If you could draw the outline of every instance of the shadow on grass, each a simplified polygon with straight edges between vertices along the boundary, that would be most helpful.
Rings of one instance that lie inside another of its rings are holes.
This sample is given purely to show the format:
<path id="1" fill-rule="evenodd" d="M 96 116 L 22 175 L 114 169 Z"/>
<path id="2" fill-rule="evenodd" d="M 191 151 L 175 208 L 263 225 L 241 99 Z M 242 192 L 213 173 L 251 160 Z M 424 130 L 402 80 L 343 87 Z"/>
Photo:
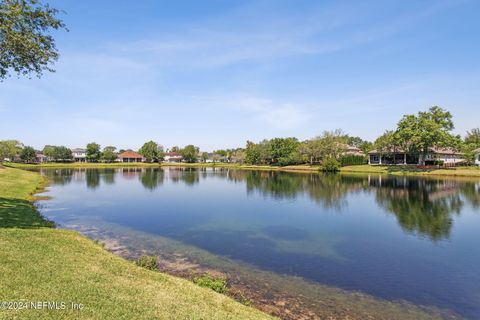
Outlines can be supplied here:
<path id="1" fill-rule="evenodd" d="M 48 220 L 43 217 L 29 201 L 18 199 L 0 198 L 0 228 L 30 228 L 53 227 L 55 226 L 54 222 Z"/>

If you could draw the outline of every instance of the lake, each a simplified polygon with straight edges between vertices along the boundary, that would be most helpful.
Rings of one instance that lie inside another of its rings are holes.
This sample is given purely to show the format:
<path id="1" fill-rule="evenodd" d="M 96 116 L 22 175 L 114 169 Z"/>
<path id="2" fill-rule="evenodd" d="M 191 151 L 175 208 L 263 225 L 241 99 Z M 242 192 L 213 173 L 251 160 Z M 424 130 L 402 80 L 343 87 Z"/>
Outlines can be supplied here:
<path id="1" fill-rule="evenodd" d="M 381 176 L 369 175 L 331 175 L 205 168 L 169 168 L 65 169 L 40 169 L 51 181 L 48 194 L 53 199 L 40 202 L 40 210 L 45 217 L 56 222 L 59 227 L 74 229 L 103 242 L 109 250 L 128 258 L 134 258 L 146 253 L 161 256 L 161 270 L 182 276 L 199 271 L 215 271 L 228 276 L 234 284 L 259 305 L 273 304 L 271 313 L 285 315 L 283 308 L 290 308 L 290 312 L 309 313 L 312 318 L 326 310 L 332 314 L 343 315 L 349 307 L 360 313 L 381 315 L 387 318 L 406 309 L 425 313 L 434 317 L 479 319 L 480 313 L 480 180 Z"/>

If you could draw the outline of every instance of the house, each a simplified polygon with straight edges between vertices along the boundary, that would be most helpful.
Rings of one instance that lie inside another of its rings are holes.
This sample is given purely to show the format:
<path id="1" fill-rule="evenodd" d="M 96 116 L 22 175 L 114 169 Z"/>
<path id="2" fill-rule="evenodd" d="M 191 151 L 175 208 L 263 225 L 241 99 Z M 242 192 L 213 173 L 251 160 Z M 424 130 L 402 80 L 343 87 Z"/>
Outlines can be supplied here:
<path id="1" fill-rule="evenodd" d="M 421 163 L 420 155 L 417 153 L 409 153 L 399 149 L 387 152 L 381 152 L 377 150 L 373 150 L 368 153 L 368 164 L 385 164 L 420 165 Z M 437 161 L 441 161 L 446 166 L 456 165 L 465 161 L 463 157 L 463 153 L 457 151 L 452 148 L 430 148 L 428 153 L 425 156 L 425 165 L 433 165 Z"/>
<path id="2" fill-rule="evenodd" d="M 357 147 L 348 145 L 344 145 L 344 147 L 345 151 L 341 154 L 344 155 L 362 156 L 366 156 L 365 155 L 361 149 Z"/>
<path id="3" fill-rule="evenodd" d="M 74 148 L 73 150 L 72 148 L 72 154 L 74 163 L 75 162 L 86 162 L 86 149 L 78 148 Z"/>
<path id="4" fill-rule="evenodd" d="M 173 163 L 175 163 L 182 162 L 183 158 L 179 153 L 175 152 L 166 152 L 164 156 L 164 162 Z"/>
<path id="5" fill-rule="evenodd" d="M 36 162 L 39 163 L 43 163 L 48 161 L 48 158 L 42 153 L 44 152 L 38 151 L 35 152 Z"/>
<path id="6" fill-rule="evenodd" d="M 144 162 L 145 160 L 145 158 L 140 154 L 131 150 L 128 150 L 124 152 L 119 154 L 117 160 L 117 161 L 122 162 L 129 162 L 127 163 L 134 162 Z"/>
<path id="7" fill-rule="evenodd" d="M 475 157 L 475 164 L 480 166 L 480 148 L 475 150 L 474 149 Z"/>

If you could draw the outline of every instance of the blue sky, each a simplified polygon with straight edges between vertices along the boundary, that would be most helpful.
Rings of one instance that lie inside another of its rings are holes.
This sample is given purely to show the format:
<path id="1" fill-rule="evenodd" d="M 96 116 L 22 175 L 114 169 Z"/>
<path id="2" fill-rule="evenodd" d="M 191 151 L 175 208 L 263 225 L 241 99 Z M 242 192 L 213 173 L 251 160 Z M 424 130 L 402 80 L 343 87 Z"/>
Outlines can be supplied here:
<path id="1" fill-rule="evenodd" d="M 91 1 L 57 0 L 48 3 L 67 12 L 62 17 L 71 31 L 56 33 L 61 58 L 56 64 L 57 72 L 29 80 L 13 77 L 0 84 L 0 139 L 18 139 L 37 148 L 49 143 L 79 148 L 92 140 L 104 145 L 137 149 L 147 140 L 155 140 L 166 147 L 194 144 L 205 150 L 241 146 L 248 140 L 258 141 L 264 138 L 291 136 L 306 139 L 337 128 L 366 139 L 373 139 L 388 128 L 393 128 L 403 114 L 424 110 L 433 105 L 439 105 L 453 112 L 457 133 L 464 134 L 466 130 L 480 126 L 480 18 L 480 1 L 280 1 Z"/>

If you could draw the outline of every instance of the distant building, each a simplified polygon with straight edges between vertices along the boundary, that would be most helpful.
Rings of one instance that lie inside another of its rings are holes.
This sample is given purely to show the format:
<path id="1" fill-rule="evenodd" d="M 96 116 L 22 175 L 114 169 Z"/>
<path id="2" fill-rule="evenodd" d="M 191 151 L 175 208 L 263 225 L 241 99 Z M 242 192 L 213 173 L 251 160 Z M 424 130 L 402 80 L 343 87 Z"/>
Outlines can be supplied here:
<path id="1" fill-rule="evenodd" d="M 74 148 L 76 149 L 72 149 L 72 154 L 74 163 L 75 162 L 86 162 L 86 149 L 78 148 Z"/>
<path id="2" fill-rule="evenodd" d="M 365 156 L 364 152 L 359 148 L 354 146 L 346 145 L 345 146 L 345 151 L 341 154 L 344 155 L 348 155 L 361 156 Z"/>
<path id="3" fill-rule="evenodd" d="M 35 152 L 36 162 L 39 163 L 43 163 L 48 161 L 48 158 L 42 153 L 44 152 L 38 151 Z"/>
<path id="4" fill-rule="evenodd" d="M 480 166 L 480 148 L 475 150 L 474 149 L 475 157 L 475 164 Z"/>
<path id="5" fill-rule="evenodd" d="M 175 152 L 166 152 L 164 156 L 164 162 L 173 163 L 175 163 L 182 162 L 183 158 L 179 153 Z"/>
<path id="6" fill-rule="evenodd" d="M 368 153 L 368 164 L 386 164 L 388 165 L 393 164 L 416 165 L 420 165 L 420 157 L 418 153 L 415 154 L 406 152 L 400 149 L 399 149 L 394 152 L 380 152 L 376 150 L 373 150 Z M 464 154 L 455 150 L 452 148 L 430 148 L 429 152 L 425 156 L 425 165 L 434 165 L 436 161 L 442 161 L 446 167 L 459 164 L 465 162 Z"/>
<path id="7" fill-rule="evenodd" d="M 122 162 L 128 163 L 133 162 L 144 162 L 145 160 L 145 158 L 140 154 L 131 150 L 128 150 L 124 152 L 119 154 L 117 160 L 117 161 Z"/>
<path id="8" fill-rule="evenodd" d="M 205 160 L 203 161 L 206 163 L 212 163 L 216 161 L 214 153 L 210 152 L 206 154 L 208 155 L 207 156 Z M 198 158 L 201 159 L 201 157 Z"/>

